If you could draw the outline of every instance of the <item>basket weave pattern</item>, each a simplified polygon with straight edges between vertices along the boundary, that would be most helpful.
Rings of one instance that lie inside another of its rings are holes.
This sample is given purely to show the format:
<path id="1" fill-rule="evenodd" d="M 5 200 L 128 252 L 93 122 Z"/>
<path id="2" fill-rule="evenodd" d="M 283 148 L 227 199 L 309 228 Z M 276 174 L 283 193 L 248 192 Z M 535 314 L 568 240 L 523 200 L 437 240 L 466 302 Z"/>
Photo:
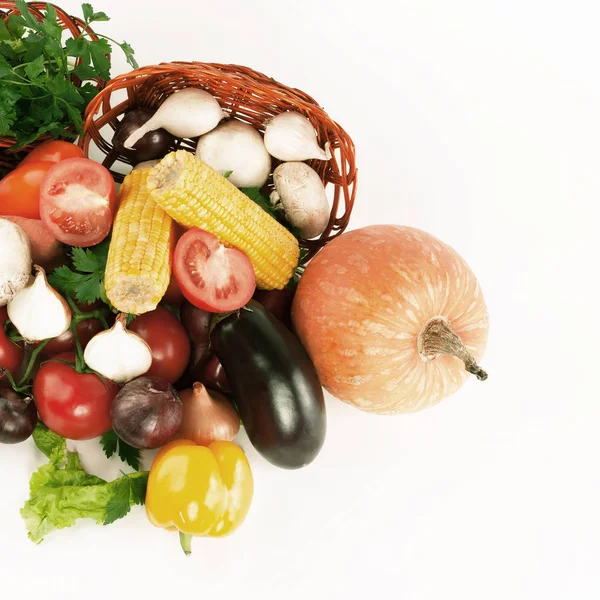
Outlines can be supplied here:
<path id="1" fill-rule="evenodd" d="M 354 144 L 346 132 L 328 116 L 315 100 L 303 92 L 286 86 L 263 74 L 242 66 L 192 62 L 174 62 L 140 68 L 112 79 L 90 103 L 86 112 L 84 125 L 85 137 L 80 142 L 87 156 L 91 141 L 106 155 L 105 166 L 112 167 L 115 161 L 111 142 L 112 132 L 100 131 L 107 126 L 116 131 L 121 116 L 129 109 L 142 107 L 157 108 L 172 92 L 189 87 L 197 87 L 209 91 L 232 117 L 250 124 L 258 130 L 264 133 L 264 121 L 286 110 L 297 110 L 309 119 L 317 132 L 319 144 L 330 143 L 333 157 L 330 161 L 313 160 L 308 163 L 317 171 L 325 185 L 333 187 L 331 215 L 327 228 L 318 239 L 301 242 L 308 251 L 308 259 L 323 245 L 344 231 L 348 223 L 356 194 L 356 173 Z M 176 147 L 194 151 L 197 140 L 186 139 L 177 141 Z M 114 104 L 113 91 L 126 90 L 128 98 Z M 112 171 L 116 180 L 121 182 L 123 175 Z M 130 162 L 122 157 L 122 162 Z M 271 177 L 268 185 L 272 187 Z"/>
<path id="2" fill-rule="evenodd" d="M 42 142 L 48 139 L 48 135 L 39 138 L 33 143 L 23 147 L 16 151 L 8 151 L 15 143 L 15 139 L 10 137 L 0 137 L 0 171 L 12 170 L 24 157 L 29 152 Z M 55 5 L 51 5 L 56 9 L 58 22 L 64 30 L 68 31 L 72 37 L 77 37 L 84 30 L 88 33 L 91 39 L 96 40 L 98 39 L 92 29 L 88 27 L 86 29 L 85 23 L 79 18 L 70 16 L 62 9 Z M 0 0 L 0 18 L 5 20 L 12 15 L 21 15 L 17 9 L 14 2 L 10 1 Z M 31 14 L 40 22 L 44 19 L 46 8 L 46 2 L 30 2 L 28 5 Z M 101 80 L 96 80 L 95 83 L 98 88 L 102 88 L 106 83 Z M 73 76 L 72 80 L 75 85 L 79 87 L 82 83 L 79 79 Z"/>

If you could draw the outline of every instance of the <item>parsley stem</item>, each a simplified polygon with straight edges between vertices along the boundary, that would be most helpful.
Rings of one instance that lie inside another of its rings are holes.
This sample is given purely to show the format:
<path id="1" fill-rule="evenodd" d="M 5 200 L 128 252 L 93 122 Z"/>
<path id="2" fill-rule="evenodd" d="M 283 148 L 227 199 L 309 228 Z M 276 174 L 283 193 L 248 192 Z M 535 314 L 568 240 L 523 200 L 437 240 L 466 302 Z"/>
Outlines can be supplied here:
<path id="1" fill-rule="evenodd" d="M 51 338 L 42 341 L 33 351 L 30 357 L 28 365 L 26 370 L 24 374 L 18 383 L 18 387 L 21 388 L 29 378 L 33 369 L 36 360 L 38 356 L 43 349 L 51 340 Z"/>

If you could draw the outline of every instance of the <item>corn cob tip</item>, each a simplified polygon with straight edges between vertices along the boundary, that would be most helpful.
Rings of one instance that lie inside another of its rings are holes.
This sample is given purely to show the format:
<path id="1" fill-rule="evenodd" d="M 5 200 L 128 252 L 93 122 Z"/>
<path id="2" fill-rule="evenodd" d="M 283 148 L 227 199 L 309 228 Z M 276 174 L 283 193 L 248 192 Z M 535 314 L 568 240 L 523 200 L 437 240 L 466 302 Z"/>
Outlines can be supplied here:
<path id="1" fill-rule="evenodd" d="M 163 158 L 158 164 L 151 168 L 146 183 L 147 188 L 151 193 L 154 189 L 161 192 L 165 192 L 173 187 L 177 187 L 178 182 L 182 182 L 180 176 L 186 168 L 186 160 L 194 155 L 184 150 L 178 150 L 170 153 Z"/>
<path id="2" fill-rule="evenodd" d="M 136 275 L 125 275 L 114 277 L 113 287 L 107 291 L 107 296 L 113 306 L 118 307 L 119 311 L 137 315 L 152 311 L 157 307 L 158 303 L 149 300 L 153 298 L 162 298 L 164 291 L 160 285 L 157 285 L 155 276 L 143 276 L 138 274 Z"/>

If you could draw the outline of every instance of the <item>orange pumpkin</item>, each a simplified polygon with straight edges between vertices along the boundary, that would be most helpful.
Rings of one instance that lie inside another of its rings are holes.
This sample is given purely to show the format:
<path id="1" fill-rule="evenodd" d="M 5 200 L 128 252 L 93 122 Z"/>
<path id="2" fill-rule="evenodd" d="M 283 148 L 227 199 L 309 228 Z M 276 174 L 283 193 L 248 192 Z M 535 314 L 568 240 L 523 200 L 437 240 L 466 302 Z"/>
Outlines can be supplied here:
<path id="1" fill-rule="evenodd" d="M 475 276 L 455 250 L 427 233 L 414 228 L 390 225 L 376 225 L 346 233 L 329 243 L 309 264 L 299 284 L 294 301 L 292 315 L 296 330 L 316 366 L 321 382 L 331 394 L 363 410 L 382 414 L 414 411 L 433 405 L 459 389 L 471 373 L 483 380 L 488 376 L 477 364 L 485 350 L 488 333 L 488 316 L 483 296 Z"/>

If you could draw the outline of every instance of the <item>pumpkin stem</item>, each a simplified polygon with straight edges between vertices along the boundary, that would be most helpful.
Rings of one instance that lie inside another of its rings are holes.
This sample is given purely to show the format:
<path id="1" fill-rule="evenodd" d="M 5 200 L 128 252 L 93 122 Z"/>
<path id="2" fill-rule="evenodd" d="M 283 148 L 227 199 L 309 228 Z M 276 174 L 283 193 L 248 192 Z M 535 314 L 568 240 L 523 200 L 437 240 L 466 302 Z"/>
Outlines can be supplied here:
<path id="1" fill-rule="evenodd" d="M 428 360 L 434 359 L 438 354 L 443 354 L 457 357 L 464 362 L 466 370 L 470 373 L 476 376 L 478 380 L 482 381 L 486 380 L 488 376 L 486 372 L 476 363 L 475 359 L 466 348 L 461 339 L 452 329 L 447 319 L 440 317 L 434 317 L 425 325 L 419 334 L 417 342 L 417 348 L 422 357 Z"/>

